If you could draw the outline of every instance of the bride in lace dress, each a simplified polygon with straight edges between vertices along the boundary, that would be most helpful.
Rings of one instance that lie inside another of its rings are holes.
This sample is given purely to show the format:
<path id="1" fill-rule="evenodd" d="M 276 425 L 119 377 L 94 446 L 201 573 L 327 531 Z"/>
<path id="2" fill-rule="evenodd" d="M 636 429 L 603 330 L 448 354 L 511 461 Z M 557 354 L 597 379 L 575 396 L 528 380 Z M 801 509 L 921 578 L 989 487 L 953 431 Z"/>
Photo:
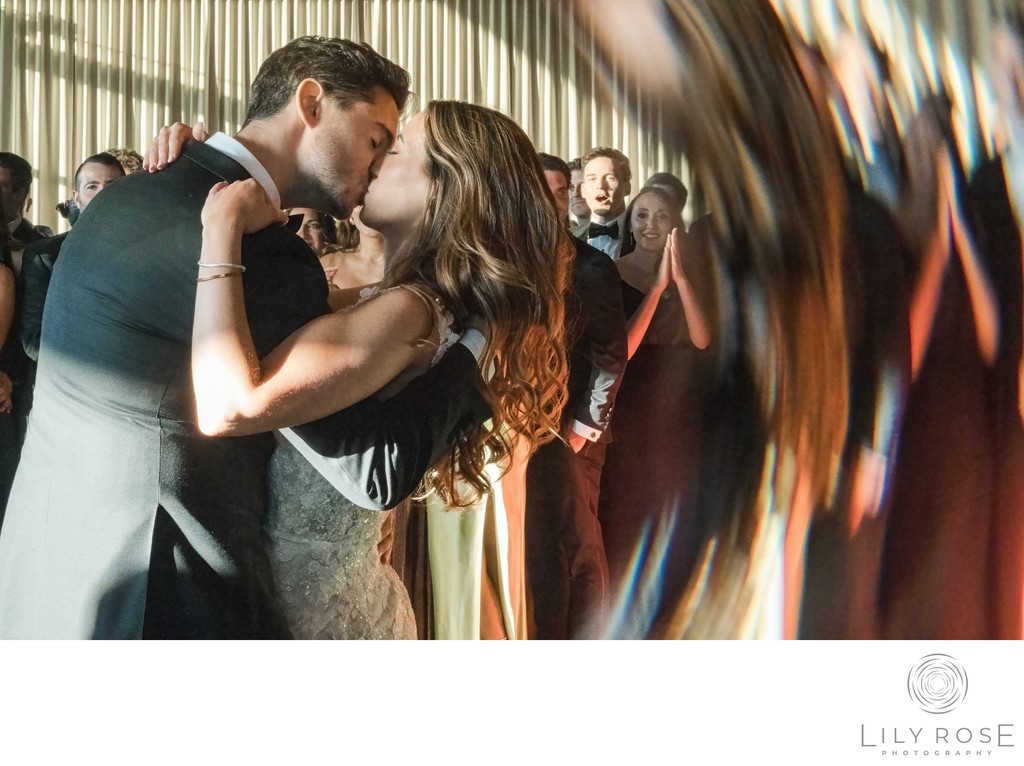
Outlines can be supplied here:
<path id="1" fill-rule="evenodd" d="M 280 435 L 268 471 L 268 517 L 265 527 L 273 572 L 283 610 L 295 637 L 313 639 L 414 639 L 418 636 L 411 601 L 395 569 L 382 562 L 378 550 L 385 513 L 360 507 L 339 493 L 285 437 Z M 431 362 L 435 364 L 459 337 L 454 331 L 452 314 L 435 301 L 427 304 L 434 313 L 441 340 Z M 380 292 L 368 289 L 360 302 L 373 299 Z"/>
<path id="2" fill-rule="evenodd" d="M 519 126 L 499 112 L 462 102 L 431 102 L 399 135 L 366 195 L 361 219 L 384 236 L 387 251 L 382 289 L 352 307 L 311 321 L 259 361 L 251 344 L 240 279 L 216 278 L 241 275 L 241 236 L 285 219 L 254 180 L 214 186 L 203 210 L 204 235 L 201 263 L 211 264 L 197 288 L 192 360 L 199 426 L 208 435 L 239 435 L 289 427 L 329 415 L 369 396 L 389 396 L 434 364 L 469 318 L 476 317 L 487 339 L 478 362 L 489 373 L 477 382 L 492 409 L 489 421 L 468 426 L 450 452 L 427 474 L 425 486 L 450 507 L 465 506 L 490 487 L 485 465 L 511 453 L 514 433 L 533 448 L 557 432 L 566 376 L 562 298 L 573 250 L 553 204 L 534 148 Z M 415 637 L 415 626 L 408 597 L 393 570 L 381 564 L 377 550 L 383 514 L 359 508 L 343 497 L 288 443 L 277 449 L 269 475 L 270 509 L 267 530 L 278 591 L 293 635 L 298 638 L 356 638 Z"/>

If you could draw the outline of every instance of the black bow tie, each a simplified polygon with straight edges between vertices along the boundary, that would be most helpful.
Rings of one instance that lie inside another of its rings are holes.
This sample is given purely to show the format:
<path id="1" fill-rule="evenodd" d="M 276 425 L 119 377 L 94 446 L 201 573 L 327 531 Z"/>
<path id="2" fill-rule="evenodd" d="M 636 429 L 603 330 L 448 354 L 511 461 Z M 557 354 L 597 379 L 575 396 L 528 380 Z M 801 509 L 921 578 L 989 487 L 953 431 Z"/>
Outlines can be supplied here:
<path id="1" fill-rule="evenodd" d="M 610 225 L 604 225 L 593 223 L 589 225 L 587 235 L 589 240 L 604 235 L 606 235 L 613 239 L 619 239 L 619 225 L 617 220 Z"/>

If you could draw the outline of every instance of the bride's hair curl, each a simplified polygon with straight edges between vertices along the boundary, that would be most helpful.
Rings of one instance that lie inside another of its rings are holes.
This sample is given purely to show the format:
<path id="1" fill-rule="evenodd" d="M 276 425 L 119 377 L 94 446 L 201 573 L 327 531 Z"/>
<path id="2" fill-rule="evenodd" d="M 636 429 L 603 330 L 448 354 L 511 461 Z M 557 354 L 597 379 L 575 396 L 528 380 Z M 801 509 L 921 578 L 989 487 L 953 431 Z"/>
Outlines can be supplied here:
<path id="1" fill-rule="evenodd" d="M 438 296 L 461 324 L 473 316 L 481 318 L 486 326 L 487 343 L 479 366 L 483 372 L 479 384 L 493 415 L 489 421 L 462 434 L 453 450 L 429 473 L 427 482 L 449 506 L 466 505 L 491 487 L 484 469 L 488 463 L 504 464 L 518 437 L 526 440 L 530 450 L 557 436 L 566 393 L 567 367 L 563 302 L 574 252 L 568 232 L 556 213 L 536 150 L 522 129 L 511 119 L 491 109 L 462 102 L 435 101 L 426 105 L 424 127 L 430 190 L 423 226 L 410 252 L 386 281 L 416 284 Z"/>

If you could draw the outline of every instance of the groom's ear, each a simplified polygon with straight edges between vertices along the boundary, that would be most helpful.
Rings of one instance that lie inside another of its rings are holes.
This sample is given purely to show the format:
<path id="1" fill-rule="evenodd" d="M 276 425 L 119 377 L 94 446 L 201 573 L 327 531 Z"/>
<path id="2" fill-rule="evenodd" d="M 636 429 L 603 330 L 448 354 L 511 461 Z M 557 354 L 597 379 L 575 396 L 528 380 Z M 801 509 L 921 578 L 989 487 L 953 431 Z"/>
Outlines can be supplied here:
<path id="1" fill-rule="evenodd" d="M 322 85 L 316 79 L 308 78 L 300 82 L 296 89 L 294 100 L 300 119 L 306 127 L 314 127 L 322 120 L 324 103 L 327 95 Z"/>

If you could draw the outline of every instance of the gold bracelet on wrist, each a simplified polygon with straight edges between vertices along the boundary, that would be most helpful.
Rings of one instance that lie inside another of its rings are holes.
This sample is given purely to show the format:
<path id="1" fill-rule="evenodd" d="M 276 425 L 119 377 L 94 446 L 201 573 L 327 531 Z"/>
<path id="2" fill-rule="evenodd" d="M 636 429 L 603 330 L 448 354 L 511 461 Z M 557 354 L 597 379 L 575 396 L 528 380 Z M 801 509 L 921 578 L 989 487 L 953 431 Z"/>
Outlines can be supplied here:
<path id="1" fill-rule="evenodd" d="M 207 263 L 200 260 L 196 262 L 200 267 L 213 268 L 226 268 L 238 271 L 239 273 L 246 271 L 246 267 L 240 264 L 230 263 Z"/>
<path id="2" fill-rule="evenodd" d="M 211 275 L 198 277 L 196 281 L 199 283 L 221 278 L 241 276 L 241 271 L 230 271 L 228 272 L 220 273 Z"/>

